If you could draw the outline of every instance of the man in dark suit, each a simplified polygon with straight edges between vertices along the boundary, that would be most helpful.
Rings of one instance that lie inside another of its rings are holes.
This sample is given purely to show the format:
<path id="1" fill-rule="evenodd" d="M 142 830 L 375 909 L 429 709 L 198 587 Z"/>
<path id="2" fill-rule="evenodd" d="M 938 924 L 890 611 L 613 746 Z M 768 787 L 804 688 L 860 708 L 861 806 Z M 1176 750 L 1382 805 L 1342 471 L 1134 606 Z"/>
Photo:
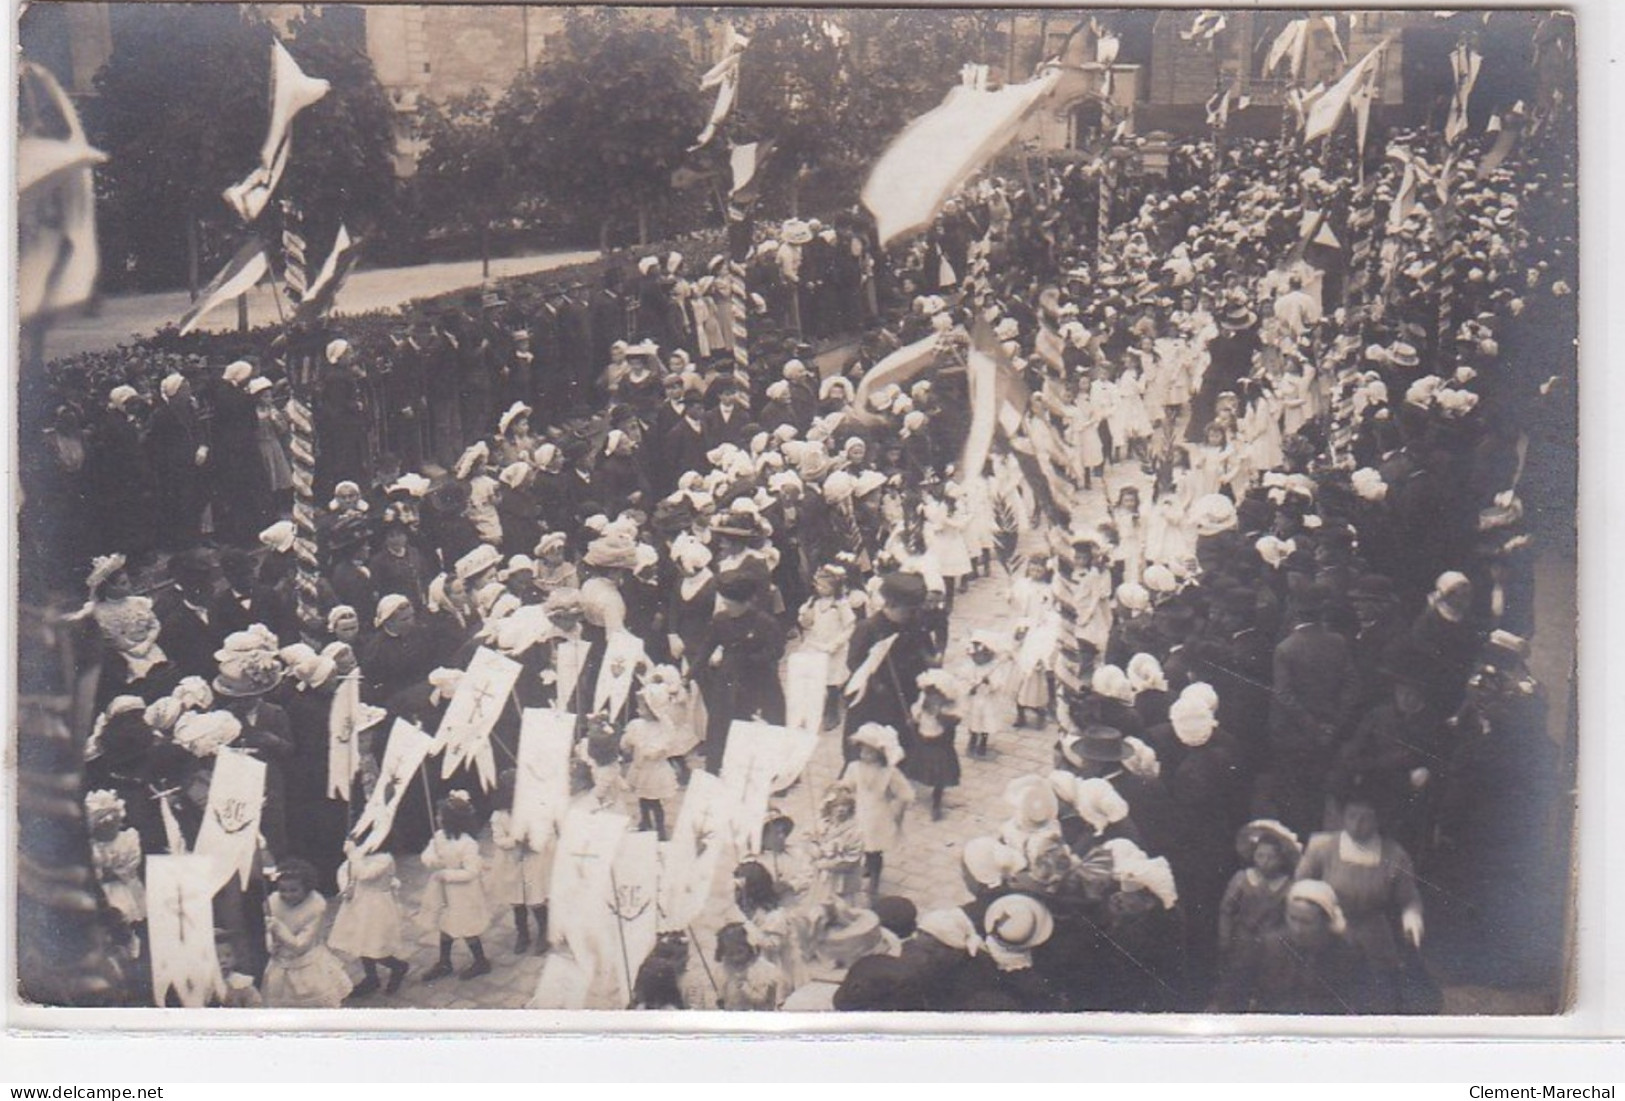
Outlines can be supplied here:
<path id="1" fill-rule="evenodd" d="M 150 466 L 154 473 L 160 522 L 159 543 L 162 548 L 175 551 L 184 550 L 196 544 L 200 536 L 201 516 L 205 501 L 204 474 L 209 455 L 207 441 L 188 382 L 180 374 L 171 374 L 161 382 L 159 405 L 152 415 L 147 442 Z"/>
<path id="2" fill-rule="evenodd" d="M 709 450 L 727 442 L 743 448 L 748 444 L 747 426 L 750 421 L 748 410 L 748 397 L 738 383 L 730 379 L 723 379 L 712 388 L 718 392 L 719 404 L 717 409 L 707 414 L 704 421 L 706 441 Z"/>
<path id="3" fill-rule="evenodd" d="M 215 589 L 216 565 L 214 552 L 203 548 L 195 548 L 173 557 L 168 565 L 174 585 L 157 599 L 154 610 L 161 624 L 160 645 L 182 675 L 212 676 L 216 669 L 215 655 L 228 633 L 216 609 Z"/>
<path id="4" fill-rule="evenodd" d="M 1333 595 L 1321 584 L 1311 586 L 1297 602 L 1297 623 L 1274 650 L 1272 696 L 1269 717 L 1270 752 L 1268 789 L 1275 804 L 1276 817 L 1304 836 L 1322 829 L 1327 777 L 1341 739 L 1359 701 L 1359 680 L 1349 642 L 1325 625 Z"/>

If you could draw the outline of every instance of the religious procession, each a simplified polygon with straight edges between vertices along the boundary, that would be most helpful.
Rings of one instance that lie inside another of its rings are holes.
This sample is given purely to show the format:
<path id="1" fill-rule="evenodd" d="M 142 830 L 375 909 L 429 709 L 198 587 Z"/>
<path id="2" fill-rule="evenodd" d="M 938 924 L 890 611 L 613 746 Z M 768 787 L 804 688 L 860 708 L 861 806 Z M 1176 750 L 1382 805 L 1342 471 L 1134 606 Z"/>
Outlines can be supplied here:
<path id="1" fill-rule="evenodd" d="M 1233 133 L 1244 97 L 1217 88 L 1195 133 L 1147 138 L 1115 103 L 1112 11 L 1080 23 L 1092 57 L 994 81 L 979 60 L 863 172 L 860 206 L 813 219 L 766 210 L 753 193 L 774 135 L 738 132 L 733 74 L 753 45 L 736 34 L 702 87 L 718 95 L 701 139 L 732 151 L 720 232 L 607 264 L 592 283 L 487 283 L 449 302 L 358 320 L 331 312 L 354 258 L 342 230 L 324 264 L 276 200 L 300 111 L 335 92 L 277 41 L 265 157 L 226 198 L 248 226 L 281 215 L 205 289 L 180 331 L 264 279 L 281 287 L 289 323 L 230 359 L 159 341 L 26 365 L 23 432 L 19 943 L 26 997 L 44 1004 L 136 1007 L 1363 1015 L 1562 1011 L 1575 763 L 1569 683 L 1542 683 L 1534 669 L 1573 624 L 1548 610 L 1573 597 L 1577 242 L 1573 93 L 1561 82 L 1490 72 L 1465 12 L 1447 96 L 1415 125 L 1382 114 L 1389 38 L 1355 50 L 1360 13 L 1298 14 L 1265 46 L 1288 87 L 1273 133 Z M 24 136 L 23 185 L 81 197 L 98 163 L 60 86 L 31 69 L 56 124 Z M 1087 77 L 1101 116 L 1075 157 L 1046 158 L 1017 139 L 1069 82 Z M 45 325 L 75 299 L 75 267 L 23 250 L 25 322 Z M 1560 14 L 1514 13 L 1530 46 L 1573 74 L 1572 27 Z M 1306 41 L 1330 33 L 1345 56 L 1330 82 L 1296 82 Z M 1172 12 L 1193 50 L 1223 41 L 1226 12 Z"/>

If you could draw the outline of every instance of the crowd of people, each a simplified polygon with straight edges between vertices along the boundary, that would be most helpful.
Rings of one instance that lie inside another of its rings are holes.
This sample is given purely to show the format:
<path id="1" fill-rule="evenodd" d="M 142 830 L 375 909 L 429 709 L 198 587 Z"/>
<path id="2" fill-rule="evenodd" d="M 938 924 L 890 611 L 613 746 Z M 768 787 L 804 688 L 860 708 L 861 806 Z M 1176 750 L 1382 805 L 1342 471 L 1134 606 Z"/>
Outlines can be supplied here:
<path id="1" fill-rule="evenodd" d="M 422 980 L 484 975 L 507 954 L 487 947 L 497 912 L 512 921 L 515 953 L 572 950 L 549 917 L 554 851 L 514 825 L 520 708 L 555 707 L 578 717 L 570 789 L 576 805 L 621 809 L 665 842 L 694 774 L 720 771 L 736 719 L 786 722 L 785 658 L 820 654 L 823 730 L 846 762 L 803 823 L 775 809 L 736 858 L 731 914 L 710 943 L 667 932 L 637 969 L 629 1004 L 644 1008 L 1382 1013 L 1439 1010 L 1425 945 L 1453 935 L 1501 981 L 1554 944 L 1562 773 L 1530 668 L 1536 549 L 1519 490 L 1543 402 L 1573 381 L 1573 165 L 1534 141 L 1501 163 L 1445 152 L 1440 134 L 1395 132 L 1368 164 L 1287 141 L 1188 144 L 1167 175 L 1123 178 L 1103 215 L 1098 168 L 987 177 L 953 200 L 930 232 L 887 262 L 895 304 L 877 295 L 873 241 L 853 225 L 784 224 L 757 253 L 755 318 L 794 333 L 737 364 L 715 272 L 688 284 L 680 256 L 643 259 L 637 287 L 582 288 L 401 326 L 385 349 L 327 334 L 305 379 L 261 361 L 172 361 L 73 373 L 41 462 L 81 487 L 64 495 L 53 538 L 63 561 L 90 559 L 77 625 L 99 677 L 86 761 L 95 864 L 133 960 L 144 958 L 143 857 L 195 846 L 222 747 L 267 766 L 255 874 L 217 894 L 222 1005 L 332 1006 L 399 992 L 413 964 L 398 877 L 414 865 L 441 952 Z M 520 663 L 515 702 L 491 733 L 503 776 L 423 769 L 426 799 L 405 800 L 381 849 L 364 850 L 355 829 L 395 718 L 434 734 L 481 648 Z M 921 817 L 953 815 L 943 796 L 1005 746 L 1052 741 L 1054 766 L 1008 784 L 998 831 L 962 843 L 962 905 L 924 910 L 889 882 Z M 297 481 L 283 400 L 298 385 L 315 408 L 320 552 L 314 595 L 292 512 Z M 978 470 L 963 467 L 974 409 L 966 364 L 984 354 L 999 370 L 1000 438 Z M 1002 629 L 959 630 L 955 601 L 978 586 L 1006 586 L 1011 615 Z M 332 730 L 365 715 L 363 764 L 350 782 L 329 776 Z M 874 328 L 850 367 L 820 370 L 807 337 Z M 911 377 L 872 384 L 875 359 L 929 337 L 934 351 Z M 381 377 L 383 435 L 369 431 L 366 377 Z M 562 302 L 590 323 L 567 338 L 547 314 Z"/>

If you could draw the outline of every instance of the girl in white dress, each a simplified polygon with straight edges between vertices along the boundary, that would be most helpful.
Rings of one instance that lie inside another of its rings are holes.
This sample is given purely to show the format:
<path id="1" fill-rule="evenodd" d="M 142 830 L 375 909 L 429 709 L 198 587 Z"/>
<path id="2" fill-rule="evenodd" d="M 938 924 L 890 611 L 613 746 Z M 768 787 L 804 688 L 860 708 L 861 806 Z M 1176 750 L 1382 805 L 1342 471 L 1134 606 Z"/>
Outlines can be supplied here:
<path id="1" fill-rule="evenodd" d="M 548 901 L 556 839 L 550 834 L 538 840 L 517 828 L 513 818 L 513 804 L 517 778 L 516 770 L 509 768 L 500 773 L 494 799 L 497 809 L 492 813 L 491 830 L 494 851 L 491 869 L 491 893 L 511 907 L 516 933 L 514 953 L 521 956 L 534 947 L 544 952 L 547 944 Z M 537 933 L 533 939 L 530 926 L 533 916 Z"/>
<path id="2" fill-rule="evenodd" d="M 474 835 L 475 810 L 466 792 L 453 791 L 438 805 L 439 828 L 420 858 L 431 874 L 423 896 L 424 917 L 434 922 L 439 933 L 439 961 L 423 976 L 423 982 L 433 982 L 452 974 L 451 951 L 455 939 L 465 939 L 474 961 L 459 974 L 465 980 L 491 973 L 491 965 L 485 955 L 481 937 L 489 922 L 490 913 L 478 843 Z"/>
<path id="3" fill-rule="evenodd" d="M 928 555 L 934 557 L 947 587 L 948 596 L 968 588 L 968 578 L 972 571 L 971 559 L 964 535 L 969 521 L 959 503 L 961 493 L 956 483 L 948 482 L 942 486 L 940 498 L 927 491 L 922 506 L 923 531 Z"/>
<path id="4" fill-rule="evenodd" d="M 847 588 L 848 573 L 843 566 L 827 563 L 818 568 L 813 577 L 814 594 L 799 611 L 798 620 L 802 634 L 802 649 L 827 656 L 825 726 L 833 725 L 838 717 L 842 689 L 850 676 L 847 658 L 849 645 L 858 620 L 858 608 Z"/>
<path id="5" fill-rule="evenodd" d="M 340 886 L 339 909 L 326 941 L 331 950 L 361 959 L 365 977 L 351 992 L 351 998 L 363 998 L 381 989 L 377 967 L 382 963 L 391 973 L 383 992 L 395 995 L 410 966 L 402 957 L 407 950 L 403 929 L 403 919 L 397 896 L 399 885 L 394 857 L 386 852 L 364 854 L 351 838 L 343 843 L 346 860 L 339 873 Z"/>
<path id="6" fill-rule="evenodd" d="M 1175 470 L 1173 488 L 1159 496 L 1154 503 L 1146 525 L 1146 546 L 1145 559 L 1148 565 L 1155 564 L 1170 566 L 1194 555 L 1196 542 L 1194 524 L 1190 516 L 1192 502 L 1196 499 L 1188 470 Z"/>
<path id="7" fill-rule="evenodd" d="M 278 1008 L 338 1008 L 353 987 L 342 965 L 322 941 L 322 928 L 328 904 L 314 888 L 318 873 L 310 863 L 296 858 L 284 861 L 276 881 L 276 892 L 268 899 L 266 931 L 271 955 L 264 976 L 264 999 L 267 1006 Z"/>
<path id="8" fill-rule="evenodd" d="M 1050 678 L 1055 654 L 1059 644 L 1061 624 L 1047 561 L 1036 558 L 1029 560 L 1026 575 L 1015 579 L 1011 584 L 1010 600 L 1016 616 L 1018 648 L 1015 661 L 1016 695 L 1016 726 L 1026 726 L 1027 711 L 1033 711 L 1033 725 L 1040 725 L 1051 704 L 1052 695 Z"/>
<path id="9" fill-rule="evenodd" d="M 1116 405 L 1108 420 L 1114 446 L 1114 460 L 1121 460 L 1125 455 L 1147 461 L 1148 447 L 1153 428 L 1146 400 L 1147 380 L 1139 365 L 1138 357 L 1131 357 L 1128 365 L 1115 382 L 1117 396 Z"/>
<path id="10" fill-rule="evenodd" d="M 994 513 L 992 484 L 988 476 L 970 476 L 960 483 L 962 494 L 959 506 L 966 520 L 964 539 L 973 563 L 973 574 L 979 572 L 981 576 L 991 576 L 991 564 L 997 528 L 997 523 Z"/>

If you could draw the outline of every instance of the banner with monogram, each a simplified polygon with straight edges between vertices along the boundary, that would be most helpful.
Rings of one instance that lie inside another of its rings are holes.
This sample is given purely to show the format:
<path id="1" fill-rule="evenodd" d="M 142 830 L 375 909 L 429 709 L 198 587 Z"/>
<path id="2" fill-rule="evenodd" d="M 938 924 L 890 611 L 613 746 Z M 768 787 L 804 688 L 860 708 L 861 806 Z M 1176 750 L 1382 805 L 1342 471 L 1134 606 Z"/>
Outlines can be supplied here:
<path id="1" fill-rule="evenodd" d="M 490 738 L 494 726 L 510 699 L 522 667 L 519 663 L 489 648 L 481 647 L 475 653 L 458 685 L 437 732 L 434 749 L 442 755 L 442 779 L 449 779 L 466 762 L 472 760 L 476 766 L 482 787 L 489 792 L 496 784 L 496 764 Z"/>
<path id="2" fill-rule="evenodd" d="M 627 700 L 634 677 L 650 664 L 642 640 L 629 631 L 621 630 L 609 635 L 594 692 L 593 711 L 606 713 L 613 717 L 619 715 Z"/>
<path id="3" fill-rule="evenodd" d="M 386 718 L 387 710 L 363 702 L 360 697 L 360 674 L 353 673 L 340 679 L 334 694 L 329 713 L 328 798 L 346 802 L 350 797 L 355 778 L 361 768 L 359 734 Z"/>
<path id="4" fill-rule="evenodd" d="M 516 836 L 529 842 L 536 851 L 553 842 L 568 810 L 570 779 L 570 757 L 574 739 L 576 716 L 570 712 L 552 709 L 528 708 L 523 711 L 516 759 L 516 779 L 511 825 Z"/>
<path id="5" fill-rule="evenodd" d="M 661 847 L 661 866 L 659 902 L 659 931 L 685 930 L 702 912 L 709 898 L 718 863 L 726 846 L 732 817 L 727 792 L 720 779 L 708 772 L 696 771 L 691 775 L 670 841 Z"/>
<path id="6" fill-rule="evenodd" d="M 566 944 L 575 960 L 592 973 L 595 962 L 607 952 L 617 951 L 611 907 L 611 872 L 615 856 L 629 825 L 628 817 L 587 805 L 574 807 L 564 819 L 550 886 L 549 925 L 553 942 Z"/>
<path id="7" fill-rule="evenodd" d="M 826 685 L 830 664 L 830 655 L 819 651 L 803 650 L 788 655 L 784 682 L 786 705 L 786 725 L 793 729 L 812 731 L 814 735 L 821 729 L 826 701 Z"/>
<path id="8" fill-rule="evenodd" d="M 391 832 L 397 811 L 417 772 L 433 748 L 435 741 L 418 726 L 398 717 L 392 727 L 380 767 L 379 777 L 352 832 L 361 851 L 369 854 L 377 851 Z"/>
<path id="9" fill-rule="evenodd" d="M 631 1002 L 631 983 L 656 945 L 659 921 L 658 898 L 660 868 L 657 836 L 653 831 L 629 832 L 623 839 L 613 862 L 610 901 L 612 915 L 617 922 L 621 956 L 614 963 L 621 990 L 618 1005 L 629 1006 Z"/>
<path id="10" fill-rule="evenodd" d="M 732 812 L 732 837 L 740 855 L 760 851 L 760 833 L 772 795 L 794 780 L 811 756 L 818 736 L 814 733 L 755 721 L 735 720 L 730 727 L 720 775 Z"/>
<path id="11" fill-rule="evenodd" d="M 550 952 L 547 956 L 532 997 L 525 1008 L 541 1010 L 581 1010 L 587 1008 L 592 975 L 581 963 L 562 952 Z"/>
<path id="12" fill-rule="evenodd" d="M 591 647 L 589 641 L 564 639 L 556 643 L 554 660 L 555 664 L 556 706 L 567 711 L 573 706 L 575 693 Z"/>
<path id="13" fill-rule="evenodd" d="M 242 888 L 247 887 L 258 845 L 259 829 L 265 796 L 266 764 L 243 752 L 222 748 L 216 756 L 203 820 L 194 849 L 195 854 L 208 856 L 216 861 L 215 890 L 224 885 L 235 871 Z"/>
<path id="14" fill-rule="evenodd" d="M 171 990 L 183 1008 L 202 1008 L 220 984 L 220 969 L 215 947 L 213 901 L 217 886 L 217 865 L 215 859 L 204 854 L 182 855 L 148 855 L 146 859 L 147 922 L 154 1005 L 164 1007 Z"/>

